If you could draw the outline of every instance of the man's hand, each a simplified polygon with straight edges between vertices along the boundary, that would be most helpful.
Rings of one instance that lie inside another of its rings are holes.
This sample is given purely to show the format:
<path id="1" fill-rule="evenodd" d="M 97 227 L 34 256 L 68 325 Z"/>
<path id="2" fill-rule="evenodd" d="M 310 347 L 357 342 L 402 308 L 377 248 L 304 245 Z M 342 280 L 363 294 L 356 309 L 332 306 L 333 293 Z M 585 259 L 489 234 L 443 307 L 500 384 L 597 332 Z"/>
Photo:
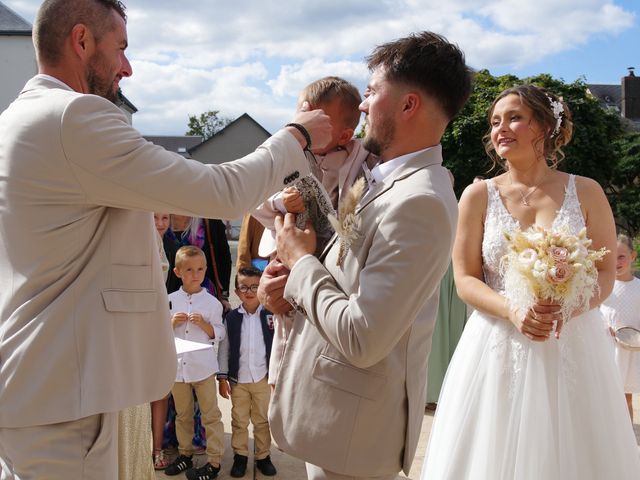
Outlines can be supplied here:
<path id="1" fill-rule="evenodd" d="M 284 298 L 284 290 L 289 273 L 289 270 L 277 260 L 273 260 L 266 267 L 260 279 L 257 295 L 261 304 L 265 306 L 268 310 L 275 314 L 283 314 L 293 309 L 292 306 Z"/>
<path id="2" fill-rule="evenodd" d="M 316 236 L 310 221 L 306 226 L 305 230 L 298 229 L 295 224 L 295 214 L 287 213 L 284 218 L 277 216 L 274 223 L 275 225 L 278 259 L 290 270 L 301 257 L 308 254 L 314 254 L 316 247 Z"/>
<path id="3" fill-rule="evenodd" d="M 309 111 L 310 105 L 305 101 L 293 119 L 291 123 L 297 123 L 303 126 L 307 131 L 311 138 L 311 146 L 314 150 L 318 148 L 323 148 L 330 142 L 332 134 L 331 122 L 329 116 L 325 114 L 323 110 L 319 109 Z M 308 147 L 304 138 L 300 132 L 292 127 L 286 127 L 298 140 L 303 148 Z"/>
<path id="4" fill-rule="evenodd" d="M 304 212 L 305 208 L 303 199 L 300 193 L 297 188 L 293 187 L 286 187 L 282 192 L 282 198 L 284 206 L 287 212 L 296 214 Z"/>

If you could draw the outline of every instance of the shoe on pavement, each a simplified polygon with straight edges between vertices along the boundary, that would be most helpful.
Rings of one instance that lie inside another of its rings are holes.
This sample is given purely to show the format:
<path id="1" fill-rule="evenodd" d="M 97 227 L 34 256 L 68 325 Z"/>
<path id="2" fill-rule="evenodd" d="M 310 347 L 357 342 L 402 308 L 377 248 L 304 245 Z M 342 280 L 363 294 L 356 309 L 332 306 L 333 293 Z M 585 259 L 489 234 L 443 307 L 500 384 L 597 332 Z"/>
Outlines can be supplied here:
<path id="1" fill-rule="evenodd" d="M 266 476 L 272 476 L 276 475 L 277 471 L 275 467 L 271 461 L 270 456 L 268 456 L 263 459 L 256 460 L 256 465 L 262 474 Z"/>
<path id="2" fill-rule="evenodd" d="M 211 463 L 207 463 L 201 467 L 197 468 L 192 468 L 186 472 L 186 476 L 188 480 L 211 480 L 217 478 L 218 474 L 220 471 L 220 466 L 214 467 Z"/>
<path id="3" fill-rule="evenodd" d="M 248 461 L 248 457 L 243 455 L 238 454 L 234 454 L 234 460 L 233 465 L 230 471 L 231 477 L 238 478 L 245 476 Z"/>
<path id="4" fill-rule="evenodd" d="M 192 456 L 179 455 L 174 461 L 174 462 L 167 466 L 163 473 L 169 476 L 174 476 L 179 474 L 193 467 Z"/>

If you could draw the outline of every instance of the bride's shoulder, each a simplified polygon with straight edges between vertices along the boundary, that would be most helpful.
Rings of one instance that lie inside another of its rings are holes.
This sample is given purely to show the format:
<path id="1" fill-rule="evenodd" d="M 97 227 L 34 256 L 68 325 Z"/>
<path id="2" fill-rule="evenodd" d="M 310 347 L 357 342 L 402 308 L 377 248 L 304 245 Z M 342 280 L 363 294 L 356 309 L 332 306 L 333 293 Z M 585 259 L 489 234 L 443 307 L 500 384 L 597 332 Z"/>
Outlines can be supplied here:
<path id="1" fill-rule="evenodd" d="M 480 210 L 485 210 L 488 202 L 488 180 L 483 180 L 472 183 L 465 188 L 460 198 L 459 206 L 462 208 L 471 209 L 475 211 Z"/>
<path id="2" fill-rule="evenodd" d="M 602 187 L 597 181 L 591 178 L 583 176 L 575 175 L 575 181 L 576 193 L 581 203 L 586 206 L 593 201 L 598 202 L 606 198 Z"/>

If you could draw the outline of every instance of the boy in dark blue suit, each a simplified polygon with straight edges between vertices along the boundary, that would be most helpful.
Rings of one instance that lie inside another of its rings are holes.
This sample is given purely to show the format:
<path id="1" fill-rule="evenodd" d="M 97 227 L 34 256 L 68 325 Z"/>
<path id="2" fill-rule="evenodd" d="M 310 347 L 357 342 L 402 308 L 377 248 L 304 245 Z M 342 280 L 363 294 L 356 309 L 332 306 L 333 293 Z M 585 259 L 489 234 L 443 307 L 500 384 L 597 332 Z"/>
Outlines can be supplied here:
<path id="1" fill-rule="evenodd" d="M 232 477 L 241 477 L 245 475 L 248 459 L 248 425 L 251 420 L 254 433 L 256 466 L 264 475 L 271 476 L 277 474 L 270 458 L 271 435 L 267 416 L 270 397 L 270 387 L 267 382 L 268 367 L 274 332 L 273 315 L 259 303 L 257 292 L 261 271 L 253 267 L 239 269 L 235 282 L 236 293 L 242 302 L 241 306 L 229 312 L 225 318 L 227 335 L 221 344 L 219 355 L 221 373 L 218 375 L 220 395 L 232 401 L 232 447 L 234 451 L 234 462 L 230 473 Z"/>

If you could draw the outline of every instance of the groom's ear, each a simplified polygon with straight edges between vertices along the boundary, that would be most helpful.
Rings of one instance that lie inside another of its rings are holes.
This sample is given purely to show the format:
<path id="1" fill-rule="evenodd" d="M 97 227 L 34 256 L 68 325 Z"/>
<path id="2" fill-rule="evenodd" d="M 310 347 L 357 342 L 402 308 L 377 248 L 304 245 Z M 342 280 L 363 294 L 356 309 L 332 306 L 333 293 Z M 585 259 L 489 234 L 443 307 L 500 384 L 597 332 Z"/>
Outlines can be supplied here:
<path id="1" fill-rule="evenodd" d="M 415 92 L 409 92 L 404 95 L 402 102 L 402 115 L 410 117 L 416 114 L 422 104 L 422 100 L 419 94 Z"/>

